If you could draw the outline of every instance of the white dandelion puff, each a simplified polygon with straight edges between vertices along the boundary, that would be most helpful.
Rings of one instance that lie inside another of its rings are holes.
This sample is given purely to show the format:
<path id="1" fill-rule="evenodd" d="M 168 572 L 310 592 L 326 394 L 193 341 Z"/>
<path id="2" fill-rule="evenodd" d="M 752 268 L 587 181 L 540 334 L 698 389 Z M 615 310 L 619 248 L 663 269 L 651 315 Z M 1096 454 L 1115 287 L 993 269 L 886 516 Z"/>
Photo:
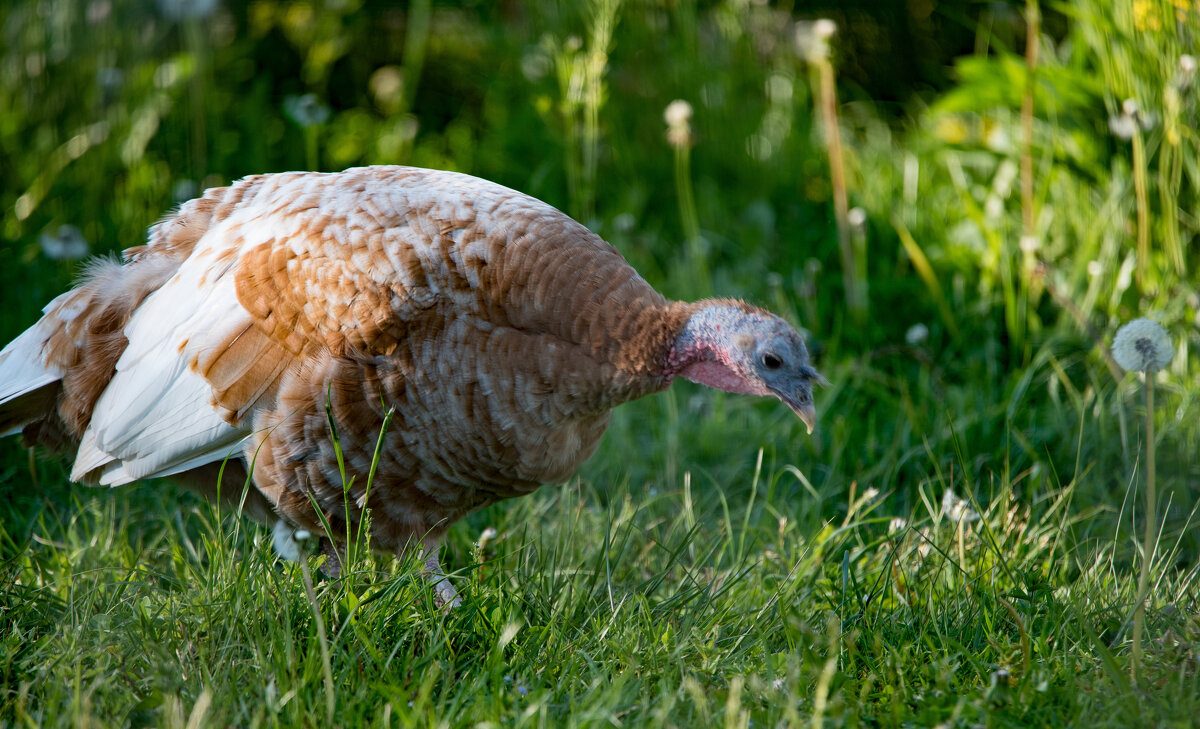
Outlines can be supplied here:
<path id="1" fill-rule="evenodd" d="M 908 345 L 913 346 L 919 345 L 927 340 L 929 335 L 929 330 L 926 324 L 920 323 L 916 323 L 908 328 L 905 334 L 905 340 Z"/>
<path id="2" fill-rule="evenodd" d="M 1127 323 L 1118 330 L 1114 339 L 1112 349 L 1114 357 L 1119 365 L 1126 370 L 1152 373 L 1163 369 L 1172 359 L 1174 352 L 1171 340 L 1166 330 L 1155 321 L 1145 318 L 1138 318 Z"/>
<path id="3" fill-rule="evenodd" d="M 794 41 L 796 53 L 807 62 L 811 63 L 828 58 L 830 54 L 830 39 L 836 34 L 837 26 L 835 22 L 826 18 L 813 21 L 801 21 L 796 23 Z"/>
<path id="4" fill-rule="evenodd" d="M 863 208 L 855 206 L 847 211 L 847 221 L 856 234 L 865 234 L 867 226 L 868 217 L 866 212 Z"/>
<path id="5" fill-rule="evenodd" d="M 284 99 L 283 108 L 285 114 L 301 127 L 309 127 L 318 126 L 327 121 L 331 113 L 331 108 L 320 103 L 315 94 L 308 93 L 297 96 L 289 96 Z"/>
<path id="6" fill-rule="evenodd" d="M 690 121 L 693 115 L 693 109 L 690 103 L 684 100 L 676 99 L 669 104 L 664 111 L 664 120 L 668 126 L 667 139 L 670 145 L 677 148 L 689 145 L 692 141 L 692 137 Z"/>
<path id="7" fill-rule="evenodd" d="M 62 261 L 82 259 L 89 254 L 89 244 L 78 227 L 67 224 L 60 226 L 56 232 L 43 231 L 39 237 L 39 243 L 43 252 L 49 259 Z"/>

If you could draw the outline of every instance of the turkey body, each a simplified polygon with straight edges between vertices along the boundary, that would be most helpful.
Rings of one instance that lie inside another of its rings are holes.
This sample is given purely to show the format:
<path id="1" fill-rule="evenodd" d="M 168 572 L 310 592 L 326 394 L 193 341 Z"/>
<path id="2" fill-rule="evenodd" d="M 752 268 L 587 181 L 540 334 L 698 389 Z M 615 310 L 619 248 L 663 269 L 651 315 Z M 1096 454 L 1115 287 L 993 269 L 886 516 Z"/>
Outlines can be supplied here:
<path id="1" fill-rule="evenodd" d="M 21 431 L 27 441 L 75 451 L 72 480 L 111 485 L 165 475 L 215 484 L 215 464 L 240 459 L 252 474 L 266 517 L 272 510 L 294 527 L 322 529 L 314 503 L 338 536 L 352 530 L 368 507 L 374 547 L 398 553 L 413 543 L 436 544 L 448 526 L 474 509 L 566 479 L 595 450 L 613 406 L 667 387 L 677 374 L 732 391 L 779 396 L 812 425 L 811 394 L 804 385 L 818 378 L 797 335 L 778 318 L 737 301 L 717 300 L 692 304 L 668 301 L 647 284 L 612 246 L 551 206 L 498 185 L 461 174 L 401 167 L 368 167 L 337 173 L 285 173 L 250 177 L 187 203 L 151 230 L 148 244 L 125 251 L 125 262 L 93 261 L 80 285 L 49 303 L 41 320 L 0 352 L 0 432 Z M 777 387 L 768 376 L 779 349 L 792 379 Z M 744 321 L 740 335 L 726 318 Z"/>

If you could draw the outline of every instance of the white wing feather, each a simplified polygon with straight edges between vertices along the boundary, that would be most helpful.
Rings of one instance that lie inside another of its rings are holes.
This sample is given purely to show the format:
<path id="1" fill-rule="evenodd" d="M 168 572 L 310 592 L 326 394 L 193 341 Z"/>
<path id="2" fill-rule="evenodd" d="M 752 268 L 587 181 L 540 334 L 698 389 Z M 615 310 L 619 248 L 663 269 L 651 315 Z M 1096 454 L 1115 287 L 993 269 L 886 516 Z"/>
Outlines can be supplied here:
<path id="1" fill-rule="evenodd" d="M 129 343 L 116 366 L 116 373 L 96 404 L 92 419 L 81 443 L 72 472 L 73 481 L 101 468 L 100 483 L 116 486 L 139 479 L 166 476 L 236 454 L 239 443 L 249 432 L 249 426 L 231 426 L 215 403 L 210 383 L 187 366 L 197 352 L 224 340 L 228 332 L 242 330 L 252 322 L 249 314 L 238 302 L 231 270 L 238 256 L 229 256 L 223 264 L 214 264 L 214 255 L 226 248 L 248 249 L 246 233 L 257 226 L 245 225 L 238 231 L 242 239 L 228 234 L 231 220 L 207 232 L 174 276 L 140 305 L 123 331 Z M 271 231 L 261 230 L 255 237 L 268 236 Z"/>
<path id="2" fill-rule="evenodd" d="M 58 368 L 46 364 L 43 355 L 43 348 L 47 340 L 57 329 L 59 322 L 44 317 L 0 350 L 0 405 L 60 379 L 64 373 Z M 46 315 L 62 306 L 63 311 L 55 312 L 57 320 L 65 320 L 77 312 L 69 310 L 68 299 L 76 295 L 73 290 L 58 296 L 42 309 Z"/>

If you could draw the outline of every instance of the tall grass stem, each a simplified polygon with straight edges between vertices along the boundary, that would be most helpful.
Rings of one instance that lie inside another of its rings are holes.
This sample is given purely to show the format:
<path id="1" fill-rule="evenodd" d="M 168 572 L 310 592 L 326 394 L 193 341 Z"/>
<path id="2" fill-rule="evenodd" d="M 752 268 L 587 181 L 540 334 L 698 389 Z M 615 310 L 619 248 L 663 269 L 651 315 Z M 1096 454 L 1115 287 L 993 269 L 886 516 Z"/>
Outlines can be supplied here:
<path id="1" fill-rule="evenodd" d="M 1149 263 L 1149 245 L 1150 231 L 1149 208 L 1148 177 L 1145 141 L 1142 133 L 1139 129 L 1134 132 L 1132 139 L 1132 158 L 1136 201 L 1137 231 L 1136 275 L 1139 289 L 1144 292 L 1147 284 L 1146 280 Z"/>
<path id="2" fill-rule="evenodd" d="M 321 655 L 325 697 L 327 723 L 333 725 L 336 706 L 336 699 L 333 679 L 329 644 L 319 603 L 316 596 L 307 562 L 306 556 L 302 555 L 299 561 L 304 587 L 313 612 Z"/>
<path id="3" fill-rule="evenodd" d="M 836 82 L 833 64 L 827 57 L 816 59 L 819 99 L 829 164 L 836 226 L 844 276 L 844 290 L 847 305 L 855 319 L 859 321 L 865 319 L 866 311 L 865 293 L 861 290 L 866 281 L 859 281 L 852 244 L 848 213 L 848 201 L 843 150 L 841 141 L 837 111 Z"/>
<path id="4" fill-rule="evenodd" d="M 1026 76 L 1021 115 L 1022 137 L 1021 162 L 1022 235 L 1030 237 L 1035 236 L 1033 149 L 1034 119 L 1040 25 L 1040 14 L 1037 0 L 1026 0 L 1026 50 L 1025 54 Z"/>
<path id="5" fill-rule="evenodd" d="M 1144 677 L 1143 639 L 1150 573 L 1153 564 L 1156 545 L 1157 519 L 1155 458 L 1154 399 L 1154 372 L 1146 372 L 1146 522 L 1143 543 L 1142 560 L 1138 583 L 1137 602 L 1134 618 L 1132 641 L 1133 662 L 1131 668 L 1131 675 L 1136 681 L 1140 671 Z"/>
<path id="6" fill-rule="evenodd" d="M 692 285 L 696 287 L 696 296 L 708 296 L 711 292 L 711 282 L 703 242 L 701 235 L 691 178 L 690 165 L 690 144 L 674 145 L 674 175 L 681 221 L 693 274 Z"/>

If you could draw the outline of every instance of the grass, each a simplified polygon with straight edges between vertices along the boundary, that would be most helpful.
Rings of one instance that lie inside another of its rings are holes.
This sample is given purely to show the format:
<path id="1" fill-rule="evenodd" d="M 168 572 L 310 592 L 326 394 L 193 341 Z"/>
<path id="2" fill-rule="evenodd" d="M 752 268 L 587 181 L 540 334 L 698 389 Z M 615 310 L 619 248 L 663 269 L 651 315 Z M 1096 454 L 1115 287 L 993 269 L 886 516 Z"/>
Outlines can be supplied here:
<path id="1" fill-rule="evenodd" d="M 684 384 L 618 410 L 598 452 L 569 483 L 476 513 L 451 530 L 442 562 L 465 600 L 458 610 L 440 611 L 414 563 L 363 554 L 334 582 L 274 557 L 269 532 L 158 481 L 104 491 L 70 486 L 64 459 L 33 458 L 11 438 L 0 443 L 0 726 L 1191 726 L 1200 710 L 1200 535 L 1196 528 L 1200 371 L 1195 367 L 1200 140 L 1186 121 L 1200 114 L 1200 78 L 1183 74 L 1179 53 L 1194 46 L 1200 8 L 1186 2 L 1027 4 L 1026 14 L 993 4 L 929 16 L 933 37 L 955 39 L 953 81 L 888 102 L 871 98 L 865 37 L 902 41 L 888 15 L 840 15 L 826 74 L 813 73 L 792 47 L 793 22 L 816 11 L 736 4 L 529 3 L 517 16 L 499 7 L 414 3 L 410 13 L 350 1 L 322 10 L 300 1 L 221 5 L 211 18 L 175 20 L 131 3 L 12 2 L 0 10 L 0 149 L 0 224 L 12 265 L 0 268 L 0 340 L 15 337 L 72 278 L 74 265 L 43 256 L 38 235 L 73 223 L 99 252 L 136 245 L 152 222 L 188 191 L 258 171 L 401 162 L 473 172 L 523 190 L 585 218 L 665 294 L 686 299 L 708 291 L 762 302 L 806 328 L 829 386 L 816 395 L 821 424 L 811 438 L 782 406 Z M 1153 313 L 1179 347 L 1146 412 L 1140 382 L 1112 366 L 1105 344 L 1122 321 Z M 1149 553 L 1143 546 L 1144 437 L 1154 432 L 1160 522 Z M 1133 617 L 1146 553 L 1149 581 L 1142 665 L 1131 678 Z M 662 111 L 675 98 L 693 105 L 688 148 L 668 145 Z M 855 262 L 842 265 L 835 194 L 863 221 L 851 231 Z M 832 185 L 821 113 L 839 125 L 844 179 Z M 1129 97 L 1146 113 L 1128 140 L 1112 133 Z M 839 79 L 836 109 L 822 109 L 819 77 Z M 858 314 L 846 307 L 844 276 L 861 279 Z M 304 127 L 288 116 L 309 93 Z"/>

